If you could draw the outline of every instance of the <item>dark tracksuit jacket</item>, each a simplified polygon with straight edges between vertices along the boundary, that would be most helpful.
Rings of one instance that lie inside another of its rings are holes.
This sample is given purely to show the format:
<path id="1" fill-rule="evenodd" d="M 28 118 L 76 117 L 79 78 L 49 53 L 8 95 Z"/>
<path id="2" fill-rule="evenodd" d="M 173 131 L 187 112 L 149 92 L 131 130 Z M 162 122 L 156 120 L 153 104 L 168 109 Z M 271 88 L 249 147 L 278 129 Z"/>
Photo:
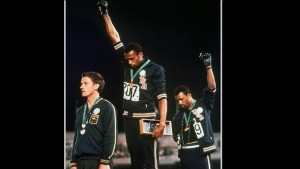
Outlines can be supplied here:
<path id="1" fill-rule="evenodd" d="M 215 143 L 210 119 L 211 115 L 211 112 L 215 98 L 215 92 L 210 91 L 205 87 L 202 99 L 196 100 L 196 104 L 192 110 L 191 115 L 189 123 L 190 125 L 190 132 L 184 132 L 185 124 L 184 118 L 183 116 L 185 112 L 179 111 L 174 115 L 173 120 L 173 138 L 176 143 L 177 141 L 178 149 L 178 154 L 180 159 L 180 152 L 183 147 L 189 145 L 186 143 L 191 143 L 196 142 L 199 147 L 202 156 L 203 155 L 210 154 L 216 150 L 216 146 L 213 144 Z"/>
<path id="2" fill-rule="evenodd" d="M 106 163 L 111 161 L 116 146 L 117 140 L 117 119 L 116 110 L 113 104 L 106 99 L 100 98 L 100 100 L 92 107 L 90 111 L 86 110 L 88 122 L 85 127 L 85 133 L 80 135 L 80 131 L 82 128 L 82 123 L 84 108 L 88 109 L 86 104 L 80 107 L 77 111 L 76 115 L 75 128 L 75 132 L 73 144 L 72 156 L 71 163 L 77 163 L 78 158 L 83 159 L 97 159 L 102 162 Z"/>
<path id="3" fill-rule="evenodd" d="M 153 62 L 146 57 L 142 63 L 136 68 L 132 68 L 128 65 L 127 61 L 124 61 L 124 47 L 122 42 L 120 42 L 116 44 L 115 43 L 114 47 L 118 55 L 123 63 L 124 69 L 124 80 L 123 85 L 124 89 L 123 98 L 124 113 L 123 116 L 129 118 L 156 118 L 155 109 L 155 99 L 159 100 L 167 97 L 166 92 L 166 87 L 165 71 L 163 67 Z M 133 80 L 133 86 L 134 87 L 130 88 L 131 76 L 131 68 L 133 76 L 136 72 L 137 74 Z M 142 65 L 148 61 L 145 67 L 139 70 Z"/>

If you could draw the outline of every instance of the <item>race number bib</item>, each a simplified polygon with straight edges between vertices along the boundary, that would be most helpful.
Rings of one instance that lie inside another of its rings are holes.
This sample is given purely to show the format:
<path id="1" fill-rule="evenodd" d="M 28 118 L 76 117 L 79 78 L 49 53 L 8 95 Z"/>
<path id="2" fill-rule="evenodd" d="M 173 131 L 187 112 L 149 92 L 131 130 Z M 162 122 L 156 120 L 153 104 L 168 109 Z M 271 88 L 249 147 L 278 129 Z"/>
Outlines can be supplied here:
<path id="1" fill-rule="evenodd" d="M 202 126 L 200 122 L 196 122 L 195 118 L 194 120 L 194 124 L 193 125 L 195 133 L 198 139 L 204 136 L 204 134 Z"/>
<path id="2" fill-rule="evenodd" d="M 130 83 L 124 82 L 124 92 L 123 99 L 128 100 L 135 101 L 139 101 L 139 97 L 140 95 L 139 90 L 140 86 L 135 84 L 134 83 L 131 89 L 130 87 Z"/>

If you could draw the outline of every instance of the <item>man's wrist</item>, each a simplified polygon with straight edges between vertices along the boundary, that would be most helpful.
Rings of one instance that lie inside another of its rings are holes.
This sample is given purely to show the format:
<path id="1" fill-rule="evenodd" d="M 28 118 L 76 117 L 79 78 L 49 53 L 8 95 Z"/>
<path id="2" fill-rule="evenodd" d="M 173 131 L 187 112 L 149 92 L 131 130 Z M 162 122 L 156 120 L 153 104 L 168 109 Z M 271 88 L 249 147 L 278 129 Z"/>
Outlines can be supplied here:
<path id="1" fill-rule="evenodd" d="M 161 122 L 160 121 L 159 126 L 164 128 L 166 125 L 166 123 L 165 122 Z"/>

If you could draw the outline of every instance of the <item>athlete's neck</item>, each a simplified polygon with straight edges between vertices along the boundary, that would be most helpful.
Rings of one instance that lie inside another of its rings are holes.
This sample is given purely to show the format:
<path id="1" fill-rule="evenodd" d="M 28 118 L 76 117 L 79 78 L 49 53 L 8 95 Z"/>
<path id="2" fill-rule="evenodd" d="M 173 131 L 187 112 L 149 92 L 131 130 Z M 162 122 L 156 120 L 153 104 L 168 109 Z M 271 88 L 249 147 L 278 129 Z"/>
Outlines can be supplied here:
<path id="1" fill-rule="evenodd" d="M 191 98 L 190 103 L 189 110 L 191 110 L 193 108 L 195 101 L 191 96 L 190 100 Z"/>
<path id="2" fill-rule="evenodd" d="M 94 102 L 99 96 L 100 98 L 100 94 L 98 92 L 94 92 L 94 93 L 88 96 L 87 101 L 88 108 L 90 109 Z"/>
<path id="3" fill-rule="evenodd" d="M 145 61 L 144 57 L 140 59 L 138 65 L 134 68 L 139 68 L 144 62 Z"/>

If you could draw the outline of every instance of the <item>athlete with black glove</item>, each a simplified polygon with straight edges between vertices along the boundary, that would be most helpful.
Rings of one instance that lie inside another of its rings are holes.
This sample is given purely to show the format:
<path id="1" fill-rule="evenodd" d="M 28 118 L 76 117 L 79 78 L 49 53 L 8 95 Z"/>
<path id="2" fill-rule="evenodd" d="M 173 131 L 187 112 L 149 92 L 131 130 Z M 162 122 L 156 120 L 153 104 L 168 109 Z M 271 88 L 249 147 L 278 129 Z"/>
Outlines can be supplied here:
<path id="1" fill-rule="evenodd" d="M 124 111 L 123 115 L 125 132 L 127 144 L 131 159 L 131 163 L 132 169 L 158 169 L 159 165 L 158 143 L 157 138 L 162 136 L 164 131 L 167 111 L 167 103 L 166 84 L 165 71 L 163 67 L 152 61 L 144 55 L 141 45 L 134 42 L 128 44 L 124 47 L 119 35 L 112 22 L 107 10 L 108 4 L 106 1 L 100 1 L 97 5 L 105 25 L 107 33 L 113 44 L 116 52 L 121 59 L 124 67 L 124 80 L 123 84 L 124 88 L 123 99 L 123 105 Z M 159 111 L 159 125 L 153 131 L 152 135 L 140 135 L 139 121 L 141 118 L 154 119 L 157 117 Z M 156 99 L 158 102 L 158 110 L 155 106 Z"/>
<path id="2" fill-rule="evenodd" d="M 183 85 L 177 87 L 174 92 L 175 97 L 178 107 L 178 112 L 174 115 L 173 120 L 173 137 L 174 141 L 178 143 L 178 156 L 180 159 L 181 168 L 186 169 L 211 169 L 211 161 L 210 154 L 216 150 L 213 132 L 210 119 L 213 106 L 215 99 L 216 85 L 214 76 L 211 64 L 211 53 L 200 53 L 199 57 L 206 67 L 207 77 L 207 86 L 204 90 L 202 98 L 198 100 L 194 99 L 190 90 L 187 86 Z"/>

